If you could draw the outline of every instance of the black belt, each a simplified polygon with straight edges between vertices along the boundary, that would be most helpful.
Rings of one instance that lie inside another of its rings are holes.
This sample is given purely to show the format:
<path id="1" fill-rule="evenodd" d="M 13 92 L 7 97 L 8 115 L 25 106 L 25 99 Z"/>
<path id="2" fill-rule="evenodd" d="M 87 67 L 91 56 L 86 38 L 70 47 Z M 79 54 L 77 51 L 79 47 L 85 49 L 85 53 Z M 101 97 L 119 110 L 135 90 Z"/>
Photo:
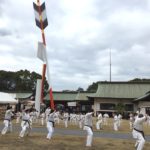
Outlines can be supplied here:
<path id="1" fill-rule="evenodd" d="M 30 125 L 30 121 L 28 120 L 22 120 L 25 121 L 24 126 L 27 122 L 29 126 L 29 128 L 31 128 Z"/>
<path id="2" fill-rule="evenodd" d="M 10 122 L 12 120 L 8 119 L 4 119 L 4 120 L 8 120 Z"/>
<path id="3" fill-rule="evenodd" d="M 133 128 L 134 130 L 142 134 L 142 135 L 145 140 L 145 137 L 144 132 L 135 128 Z"/>
<path id="4" fill-rule="evenodd" d="M 22 120 L 28 122 L 30 121 L 28 120 Z"/>
<path id="5" fill-rule="evenodd" d="M 91 128 L 92 132 L 93 130 L 92 126 L 87 125 L 83 125 L 88 127 Z"/>
<path id="6" fill-rule="evenodd" d="M 7 120 L 10 126 L 11 123 L 11 120 L 9 119 L 5 119 L 3 120 Z"/>
<path id="7" fill-rule="evenodd" d="M 50 121 L 50 119 L 49 122 L 51 122 L 53 124 L 53 128 L 55 125 L 54 121 Z"/>

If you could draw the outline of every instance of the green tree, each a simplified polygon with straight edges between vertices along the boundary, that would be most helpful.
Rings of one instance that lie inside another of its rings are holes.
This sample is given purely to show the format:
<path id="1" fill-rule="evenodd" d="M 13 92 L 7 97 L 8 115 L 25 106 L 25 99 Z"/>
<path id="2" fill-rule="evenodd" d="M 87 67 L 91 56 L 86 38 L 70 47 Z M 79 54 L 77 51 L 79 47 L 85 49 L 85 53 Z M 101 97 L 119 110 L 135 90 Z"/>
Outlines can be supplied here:
<path id="1" fill-rule="evenodd" d="M 125 110 L 125 105 L 122 103 L 118 103 L 115 108 L 116 112 L 123 114 L 123 113 Z"/>
<path id="2" fill-rule="evenodd" d="M 33 72 L 29 73 L 31 72 L 27 70 L 22 70 L 15 72 L 7 71 L 9 72 L 5 71 L 1 70 L 3 71 L 0 71 L 0 91 L 17 92 L 30 92 L 34 89 L 35 89 L 37 79 L 41 79 L 42 77 L 41 75 L 36 73 L 37 72 Z M 48 88 L 48 83 L 46 79 L 45 78 L 44 86 L 44 90 L 45 92 Z"/>
<path id="3" fill-rule="evenodd" d="M 150 82 L 150 79 L 146 79 L 142 78 L 144 79 L 136 78 L 129 81 L 130 82 Z"/>
<path id="4" fill-rule="evenodd" d="M 96 92 L 97 90 L 99 81 L 95 83 L 94 81 L 91 86 L 90 84 L 87 89 L 88 92 Z"/>

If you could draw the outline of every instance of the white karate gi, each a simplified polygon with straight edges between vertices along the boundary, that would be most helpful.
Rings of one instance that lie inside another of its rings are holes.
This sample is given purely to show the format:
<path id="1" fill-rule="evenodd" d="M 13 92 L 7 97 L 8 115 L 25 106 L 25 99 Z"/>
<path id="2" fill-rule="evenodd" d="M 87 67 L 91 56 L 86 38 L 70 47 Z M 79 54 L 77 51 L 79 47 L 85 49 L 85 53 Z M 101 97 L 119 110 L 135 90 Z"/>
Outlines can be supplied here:
<path id="1" fill-rule="evenodd" d="M 114 131 L 118 131 L 118 116 L 116 115 L 114 115 L 114 120 L 113 125 Z"/>
<path id="2" fill-rule="evenodd" d="M 54 131 L 54 120 L 56 113 L 55 115 L 55 111 L 49 114 L 47 120 L 48 118 L 47 123 L 47 127 L 48 131 L 47 138 L 48 139 L 50 140 Z"/>
<path id="3" fill-rule="evenodd" d="M 46 124 L 48 120 L 48 116 L 51 110 L 49 107 L 45 110 L 46 120 Z"/>
<path id="4" fill-rule="evenodd" d="M 66 114 L 65 112 L 63 116 L 65 127 L 67 128 L 68 127 L 68 123 L 69 115 L 67 111 Z"/>
<path id="5" fill-rule="evenodd" d="M 28 111 L 27 113 L 25 112 L 22 113 L 22 118 L 21 127 L 22 129 L 19 135 L 19 137 L 22 137 L 20 138 L 24 137 L 24 136 L 27 131 L 27 135 L 31 134 L 30 133 L 31 127 L 32 129 L 30 122 L 30 115 Z"/>
<path id="6" fill-rule="evenodd" d="M 133 129 L 134 118 L 133 114 L 130 114 L 129 117 L 130 117 L 129 119 L 130 121 L 129 120 L 130 129 Z"/>
<path id="7" fill-rule="evenodd" d="M 21 112 L 17 112 L 16 116 L 17 114 L 16 123 L 18 123 L 20 122 L 21 115 Z"/>
<path id="8" fill-rule="evenodd" d="M 108 120 L 109 116 L 106 112 L 103 116 L 103 125 L 108 125 Z"/>
<path id="9" fill-rule="evenodd" d="M 3 120 L 4 126 L 4 127 L 2 131 L 1 132 L 2 135 L 6 134 L 9 129 L 11 133 L 12 131 L 12 126 L 11 117 L 15 114 L 12 113 L 12 109 L 8 109 L 7 111 L 6 109 L 5 115 L 4 122 Z"/>
<path id="10" fill-rule="evenodd" d="M 102 124 L 103 118 L 101 113 L 99 114 L 98 115 L 96 125 L 96 129 L 98 130 L 102 129 Z"/>
<path id="11" fill-rule="evenodd" d="M 140 132 L 143 132 L 143 124 L 146 119 L 146 117 L 144 116 L 140 118 L 138 117 L 137 116 L 133 125 L 133 129 L 132 134 L 134 139 L 135 138 L 137 140 L 135 145 L 137 148 L 137 150 L 142 150 L 144 146 L 145 142 L 145 138 L 144 138 L 142 133 Z"/>
<path id="12" fill-rule="evenodd" d="M 92 127 L 93 123 L 92 122 L 92 118 L 93 112 L 89 112 L 91 113 L 86 113 L 84 120 L 84 125 L 83 130 L 86 130 L 87 134 L 86 146 L 88 147 L 92 146 L 93 134 Z"/>
<path id="13" fill-rule="evenodd" d="M 44 125 L 45 117 L 45 113 L 43 113 L 45 112 L 41 113 L 40 117 L 41 121 L 41 125 L 43 126 Z"/>

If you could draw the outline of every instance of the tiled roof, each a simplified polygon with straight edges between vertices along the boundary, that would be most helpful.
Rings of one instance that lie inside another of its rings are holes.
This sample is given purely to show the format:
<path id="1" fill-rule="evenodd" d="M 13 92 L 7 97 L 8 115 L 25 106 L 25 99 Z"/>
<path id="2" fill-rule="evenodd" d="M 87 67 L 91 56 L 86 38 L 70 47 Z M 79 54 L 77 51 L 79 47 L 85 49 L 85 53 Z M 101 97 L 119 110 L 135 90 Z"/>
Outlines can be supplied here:
<path id="1" fill-rule="evenodd" d="M 136 83 L 126 82 L 100 82 L 98 85 L 98 87 L 97 92 L 91 97 L 108 98 L 129 98 L 134 99 L 142 96 L 149 91 L 150 91 L 150 82 L 146 83 L 140 82 Z"/>
<path id="2" fill-rule="evenodd" d="M 76 97 L 77 93 L 78 92 L 53 92 L 53 95 L 54 101 L 74 101 Z M 50 98 L 49 99 L 49 94 L 47 94 L 44 98 L 45 100 L 49 100 Z"/>

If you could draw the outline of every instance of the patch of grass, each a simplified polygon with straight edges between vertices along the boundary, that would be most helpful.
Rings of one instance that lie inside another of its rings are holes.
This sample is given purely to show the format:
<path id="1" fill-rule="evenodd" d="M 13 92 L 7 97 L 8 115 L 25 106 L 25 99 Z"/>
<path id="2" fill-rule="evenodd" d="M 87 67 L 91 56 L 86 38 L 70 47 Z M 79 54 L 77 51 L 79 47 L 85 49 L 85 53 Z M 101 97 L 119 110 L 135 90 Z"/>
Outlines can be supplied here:
<path id="1" fill-rule="evenodd" d="M 4 136 L 0 135 L 0 150 L 128 150 L 135 150 L 134 146 L 135 142 L 134 140 L 117 139 L 103 138 L 93 138 L 93 146 L 90 148 L 85 147 L 86 137 L 64 135 L 54 135 L 51 140 L 47 140 L 46 138 L 46 134 L 44 133 L 32 133 L 31 131 L 31 135 L 28 138 L 27 136 L 22 139 L 18 138 L 19 133 L 15 132 L 11 133 L 9 133 L 5 135 Z M 113 131 L 113 120 L 109 118 L 109 125 L 107 126 L 103 126 L 103 130 L 97 131 L 95 128 L 95 121 L 96 119 L 94 117 L 94 126 L 93 124 L 94 131 L 100 132 L 125 133 L 131 133 L 131 131 L 129 128 L 129 121 L 127 120 L 122 120 L 122 124 L 121 127 L 118 132 Z M 150 135 L 150 126 L 144 125 L 144 130 L 146 135 Z M 78 129 L 79 131 L 79 127 L 76 125 L 69 125 L 68 129 Z M 149 150 L 150 146 L 150 142 L 146 142 L 145 147 L 144 145 L 144 150 Z M 60 126 L 56 124 L 56 128 L 60 128 L 64 129 L 64 125 L 62 121 L 61 120 Z M 38 124 L 33 124 L 33 128 L 36 127 L 45 127 Z M 15 125 L 15 121 L 13 121 L 13 126 L 20 126 L 20 124 Z M 2 120 L 1 122 L 0 124 L 2 124 Z"/>
<path id="2" fill-rule="evenodd" d="M 46 135 L 42 133 L 33 133 L 29 136 L 27 136 L 21 139 L 18 138 L 18 134 L 14 133 L 10 133 L 3 136 L 0 136 L 0 149 L 3 150 L 47 150 L 125 150 L 129 149 L 130 150 L 134 149 L 134 142 L 136 141 L 130 140 L 124 140 L 100 138 L 94 138 L 93 141 L 93 146 L 89 148 L 85 147 L 85 145 L 86 137 L 74 136 L 68 136 L 54 135 L 51 140 L 47 140 L 46 137 Z M 144 150 L 149 150 L 150 145 L 150 141 L 145 144 Z"/>

